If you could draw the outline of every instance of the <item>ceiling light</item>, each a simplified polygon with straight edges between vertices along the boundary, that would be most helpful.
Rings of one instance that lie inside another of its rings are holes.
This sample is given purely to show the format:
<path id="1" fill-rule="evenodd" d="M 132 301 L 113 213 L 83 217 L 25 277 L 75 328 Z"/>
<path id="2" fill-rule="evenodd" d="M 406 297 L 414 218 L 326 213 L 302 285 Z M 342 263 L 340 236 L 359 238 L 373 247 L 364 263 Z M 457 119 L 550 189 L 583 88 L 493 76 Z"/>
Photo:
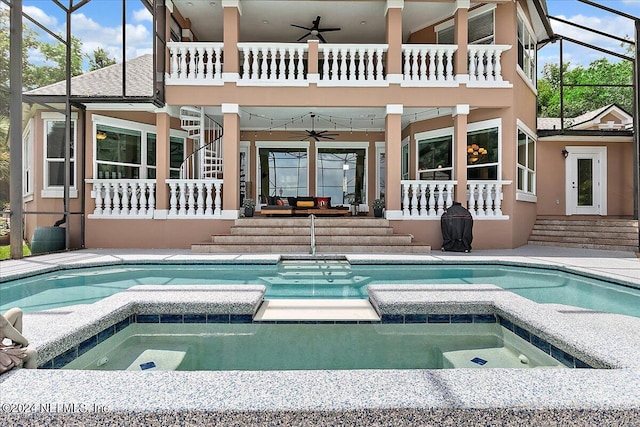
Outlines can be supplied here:
<path id="1" fill-rule="evenodd" d="M 192 5 L 193 7 L 193 3 L 191 2 L 187 2 L 187 5 L 191 7 Z"/>
<path id="2" fill-rule="evenodd" d="M 366 21 L 362 20 L 364 21 L 360 21 L 360 25 L 366 25 Z"/>
<path id="3" fill-rule="evenodd" d="M 270 22 L 267 20 L 263 20 L 262 22 L 263 24 L 267 24 Z"/>

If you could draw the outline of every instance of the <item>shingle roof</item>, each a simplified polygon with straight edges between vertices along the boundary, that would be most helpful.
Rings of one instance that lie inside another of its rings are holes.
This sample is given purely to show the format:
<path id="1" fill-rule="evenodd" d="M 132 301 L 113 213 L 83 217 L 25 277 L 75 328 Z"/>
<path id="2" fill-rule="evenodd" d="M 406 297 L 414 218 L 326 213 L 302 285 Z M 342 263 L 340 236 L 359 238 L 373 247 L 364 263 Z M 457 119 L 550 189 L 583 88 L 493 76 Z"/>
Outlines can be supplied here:
<path id="1" fill-rule="evenodd" d="M 615 108 L 620 109 L 623 113 L 628 114 L 615 104 L 610 104 L 594 110 L 593 110 L 572 118 L 565 118 L 565 129 L 570 129 L 574 128 L 582 129 L 581 125 L 592 121 L 602 115 L 606 115 L 607 111 Z M 549 118 L 539 117 L 537 120 L 537 126 L 538 130 L 561 130 L 561 118 Z"/>
<path id="2" fill-rule="evenodd" d="M 71 90 L 73 96 L 93 97 L 110 96 L 122 96 L 122 64 L 116 64 L 80 75 L 71 78 Z M 153 93 L 153 54 L 148 54 L 133 59 L 126 62 L 126 96 L 144 96 L 151 97 Z M 62 81 L 26 92 L 29 95 L 66 95 L 66 82 Z"/>

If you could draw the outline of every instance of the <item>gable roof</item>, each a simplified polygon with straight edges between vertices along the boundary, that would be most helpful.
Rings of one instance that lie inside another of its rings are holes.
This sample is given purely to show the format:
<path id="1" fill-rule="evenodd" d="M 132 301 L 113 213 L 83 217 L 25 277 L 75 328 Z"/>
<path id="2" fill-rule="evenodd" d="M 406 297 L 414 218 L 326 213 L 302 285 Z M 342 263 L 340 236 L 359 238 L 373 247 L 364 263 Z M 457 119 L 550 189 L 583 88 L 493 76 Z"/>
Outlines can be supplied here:
<path id="1" fill-rule="evenodd" d="M 71 92 L 72 96 L 91 97 L 111 97 L 122 96 L 122 86 L 123 68 L 121 63 L 112 65 L 71 78 Z M 126 96 L 151 97 L 153 93 L 153 54 L 146 54 L 126 62 Z M 50 85 L 24 92 L 28 95 L 66 95 L 66 81 L 61 81 Z"/>
<path id="2" fill-rule="evenodd" d="M 565 129 L 570 130 L 626 130 L 631 129 L 633 122 L 632 116 L 623 109 L 615 104 L 610 104 L 598 109 L 587 112 L 573 118 L 565 118 Z M 545 118 L 539 117 L 537 120 L 537 126 L 538 130 L 561 130 L 561 118 Z M 604 120 L 607 116 L 615 118 L 615 120 Z"/>

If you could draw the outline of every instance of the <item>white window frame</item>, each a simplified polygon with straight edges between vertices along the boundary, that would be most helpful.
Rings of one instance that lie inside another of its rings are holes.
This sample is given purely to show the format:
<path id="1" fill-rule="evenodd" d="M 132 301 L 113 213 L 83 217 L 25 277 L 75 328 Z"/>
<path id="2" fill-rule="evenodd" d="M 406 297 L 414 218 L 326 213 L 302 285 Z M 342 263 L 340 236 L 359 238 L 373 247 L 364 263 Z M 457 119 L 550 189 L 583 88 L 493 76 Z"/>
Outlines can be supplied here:
<path id="1" fill-rule="evenodd" d="M 23 164 L 23 201 L 26 202 L 33 200 L 34 188 L 34 146 L 33 123 L 33 119 L 30 119 L 24 129 L 22 137 L 23 145 L 23 156 L 22 160 Z"/>
<path id="2" fill-rule="evenodd" d="M 92 115 L 92 122 L 93 154 L 92 162 L 93 166 L 93 177 L 97 179 L 98 167 L 98 163 L 109 164 L 125 164 L 116 162 L 100 161 L 97 160 L 97 143 L 96 134 L 98 125 L 103 125 L 141 132 L 141 161 L 140 165 L 132 165 L 135 167 L 140 167 L 140 179 L 146 179 L 148 168 L 157 168 L 157 165 L 149 165 L 147 157 L 147 142 L 148 144 L 147 134 L 152 134 L 156 136 L 156 145 L 157 143 L 157 127 L 153 125 L 104 116 L 98 115 Z M 181 138 L 183 142 L 183 152 L 186 157 L 186 140 L 188 136 L 187 132 L 182 130 L 170 129 L 170 137 L 174 137 Z M 167 147 L 168 151 L 171 148 Z"/>
<path id="3" fill-rule="evenodd" d="M 456 171 L 455 152 L 457 144 L 454 133 L 454 127 L 450 127 L 422 132 L 414 134 L 415 146 L 416 153 L 415 168 L 416 173 L 419 174 L 418 166 L 419 148 L 419 141 L 422 140 L 451 135 L 452 137 L 452 179 L 454 179 Z M 498 155 L 496 176 L 496 180 L 500 182 L 502 175 L 502 118 L 496 118 L 467 124 L 466 135 L 470 132 L 478 131 L 486 129 L 497 128 L 498 136 Z M 484 167 L 493 165 L 497 163 L 482 164 L 476 167 Z M 462 142 L 466 148 L 467 142 L 467 138 Z M 470 166 L 465 164 L 465 168 L 468 170 Z"/>
<path id="4" fill-rule="evenodd" d="M 318 167 L 318 153 L 320 148 L 365 149 L 365 163 L 363 189 L 363 193 L 365 200 L 361 201 L 360 206 L 368 206 L 368 193 L 369 189 L 368 182 L 369 145 L 369 142 L 350 142 L 328 141 L 319 141 L 315 143 L 315 154 L 316 164 L 312 166 L 315 168 L 316 174 L 314 193 L 317 195 L 318 187 L 318 173 L 317 175 Z M 342 205 L 342 203 L 331 204 L 334 205 Z"/>
<path id="5" fill-rule="evenodd" d="M 419 179 L 420 173 L 423 172 L 428 172 L 432 169 L 427 169 L 421 170 L 419 167 L 419 145 L 420 141 L 447 136 L 451 136 L 452 143 L 451 144 L 451 152 L 452 164 L 450 168 L 452 177 L 451 178 L 453 181 L 455 174 L 455 144 L 454 127 L 448 127 L 417 133 L 414 135 L 415 145 L 415 165 L 414 169 L 416 172 L 416 179 Z M 450 170 L 447 166 L 446 170 Z"/>
<path id="6" fill-rule="evenodd" d="M 496 4 L 487 4 L 482 6 L 475 9 L 468 11 L 467 22 L 473 18 L 489 12 L 493 13 L 493 29 L 492 33 L 493 41 L 494 42 L 490 44 L 495 44 L 495 35 L 496 25 L 495 12 Z M 436 36 L 436 43 L 440 43 L 438 38 L 438 34 L 442 31 L 450 28 L 454 26 L 455 22 L 454 18 L 452 18 L 435 26 L 434 29 Z M 469 44 L 477 44 L 481 41 L 476 41 Z"/>
<path id="7" fill-rule="evenodd" d="M 402 140 L 401 145 L 401 179 L 406 180 L 410 179 L 411 173 L 411 167 L 410 160 L 411 156 L 410 143 L 410 137 L 406 137 L 406 138 Z M 404 150 L 406 146 L 406 158 L 407 170 L 403 171 L 402 169 L 405 163 L 404 158 L 405 152 Z"/>
<path id="8" fill-rule="evenodd" d="M 537 94 L 536 84 L 537 86 L 537 40 L 535 36 L 535 32 L 532 27 L 525 13 L 520 4 L 517 4 L 517 18 L 516 27 L 521 19 L 523 24 L 524 36 L 528 35 L 535 44 L 533 51 L 533 56 L 532 58 L 527 55 L 527 50 L 524 48 L 523 58 L 528 58 L 530 62 L 530 70 L 528 71 L 522 68 L 519 63 L 516 57 L 517 70 L 526 83 L 527 82 L 531 88 Z M 516 43 L 520 43 L 519 37 L 517 38 Z M 517 32 L 517 27 L 516 28 L 516 34 Z M 524 46 L 524 39 L 523 41 L 522 40 Z"/>
<path id="9" fill-rule="evenodd" d="M 376 184 L 375 193 L 375 199 L 381 199 L 381 180 L 384 178 L 385 182 L 385 196 L 387 191 L 386 184 L 386 177 L 381 176 L 380 163 L 380 157 L 385 154 L 385 175 L 386 173 L 386 169 L 388 166 L 386 163 L 386 145 L 385 141 L 376 141 L 375 144 L 375 157 L 376 171 L 375 180 Z"/>
<path id="10" fill-rule="evenodd" d="M 467 171 L 470 169 L 491 166 L 495 164 L 497 167 L 496 176 L 496 180 L 500 182 L 502 175 L 502 131 L 501 118 L 497 118 L 478 122 L 469 123 L 467 127 L 467 138 L 464 142 L 465 147 L 467 146 L 468 136 L 469 132 L 477 131 L 494 128 L 497 128 L 498 138 L 498 158 L 497 163 L 487 163 L 477 165 L 470 168 L 468 164 L 466 166 Z M 474 180 L 467 178 L 470 180 Z"/>
<path id="11" fill-rule="evenodd" d="M 537 202 L 537 178 L 536 174 L 537 168 L 537 140 L 534 132 L 519 119 L 517 120 L 516 139 L 516 200 L 528 202 Z M 517 146 L 518 142 L 518 132 L 521 132 L 525 134 L 527 138 L 527 147 L 525 147 L 525 161 L 526 165 L 520 165 L 517 154 L 518 150 Z M 534 145 L 534 169 L 530 169 L 529 158 L 529 152 L 528 147 L 529 141 L 532 141 Z M 518 189 L 517 177 L 520 169 L 524 170 L 523 171 L 525 190 Z M 528 186 L 528 174 L 530 171 L 533 175 L 533 188 L 531 192 Z"/>
<path id="12" fill-rule="evenodd" d="M 47 130 L 49 122 L 64 122 L 66 119 L 64 114 L 53 112 L 43 112 L 41 115 L 43 126 L 43 157 L 43 187 L 41 194 L 41 198 L 60 198 L 64 197 L 64 190 L 63 186 L 57 186 L 49 185 L 49 173 L 48 169 L 50 161 L 55 163 L 64 162 L 64 157 L 60 160 L 55 160 L 47 158 L 48 142 L 48 137 Z M 78 198 L 77 182 L 78 176 L 76 157 L 77 153 L 78 125 L 78 114 L 75 112 L 71 112 L 71 121 L 74 129 L 73 144 L 73 156 L 69 159 L 74 168 L 73 181 L 69 187 L 69 198 Z"/>

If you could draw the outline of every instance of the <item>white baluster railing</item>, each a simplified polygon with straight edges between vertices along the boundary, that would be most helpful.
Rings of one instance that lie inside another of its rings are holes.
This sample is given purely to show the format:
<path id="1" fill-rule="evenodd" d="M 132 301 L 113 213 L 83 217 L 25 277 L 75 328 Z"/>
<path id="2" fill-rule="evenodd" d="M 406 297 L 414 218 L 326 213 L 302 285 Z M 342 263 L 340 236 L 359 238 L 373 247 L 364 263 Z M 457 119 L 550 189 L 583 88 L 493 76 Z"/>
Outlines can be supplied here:
<path id="1" fill-rule="evenodd" d="M 321 76 L 319 84 L 324 86 L 341 85 L 369 86 L 386 85 L 386 76 L 383 65 L 383 58 L 389 46 L 385 44 L 359 44 L 355 45 L 339 44 L 322 44 L 318 46 L 321 65 Z"/>
<path id="2" fill-rule="evenodd" d="M 407 180 L 401 180 L 402 216 L 395 219 L 439 219 L 446 209 L 453 205 L 455 188 L 458 181 Z M 508 219 L 509 217 L 503 214 L 501 208 L 503 196 L 503 186 L 510 185 L 512 181 L 469 180 L 467 184 L 467 206 L 474 219 L 480 220 L 485 219 Z"/>
<path id="3" fill-rule="evenodd" d="M 155 180 L 149 179 L 136 180 L 134 179 L 89 179 L 85 181 L 92 185 L 91 196 L 95 201 L 95 207 L 93 213 L 88 215 L 91 218 L 108 218 L 147 219 L 152 218 L 155 208 Z"/>
<path id="4" fill-rule="evenodd" d="M 167 46 L 169 50 L 170 60 L 170 68 L 167 74 L 167 84 L 222 84 L 222 60 L 223 42 L 168 42 Z"/>
<path id="5" fill-rule="evenodd" d="M 421 86 L 456 85 L 453 64 L 453 56 L 457 49 L 457 45 L 419 44 L 402 44 L 403 60 L 403 85 L 408 86 Z"/>
<path id="6" fill-rule="evenodd" d="M 240 52 L 242 68 L 238 84 L 245 85 L 253 85 L 274 84 L 280 86 L 293 86 L 306 84 L 306 73 L 303 60 L 308 49 L 308 44 L 298 43 L 255 43 L 238 43 L 238 48 Z"/>
<path id="7" fill-rule="evenodd" d="M 496 85 L 500 86 L 504 84 L 503 77 L 501 73 L 501 53 L 510 49 L 511 45 L 468 45 L 468 58 L 469 80 L 470 85 L 478 84 L 489 85 Z"/>
<path id="8" fill-rule="evenodd" d="M 169 189 L 169 193 L 170 204 L 167 219 L 186 218 L 193 219 L 204 218 L 212 218 L 221 217 L 222 212 L 221 199 L 220 195 L 223 183 L 223 179 L 167 179 L 166 183 Z"/>
<path id="9" fill-rule="evenodd" d="M 456 185 L 456 181 L 438 181 L 416 180 L 401 180 L 402 192 L 402 219 L 438 219 L 447 207 L 453 205 L 453 193 Z"/>
<path id="10" fill-rule="evenodd" d="M 468 209 L 475 219 L 505 219 L 509 217 L 504 215 L 501 208 L 503 196 L 503 186 L 511 184 L 511 181 L 471 180 L 467 182 L 467 195 Z"/>

